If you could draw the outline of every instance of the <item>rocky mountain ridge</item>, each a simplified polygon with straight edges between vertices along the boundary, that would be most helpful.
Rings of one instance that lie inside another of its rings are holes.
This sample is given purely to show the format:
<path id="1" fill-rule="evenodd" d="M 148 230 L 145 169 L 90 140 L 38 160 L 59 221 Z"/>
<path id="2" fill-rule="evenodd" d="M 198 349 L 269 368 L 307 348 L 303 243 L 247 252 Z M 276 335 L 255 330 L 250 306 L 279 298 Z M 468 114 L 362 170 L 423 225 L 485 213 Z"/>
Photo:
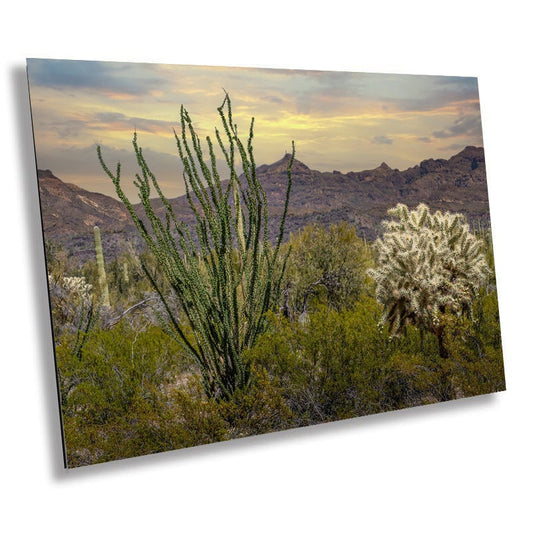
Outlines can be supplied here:
<path id="1" fill-rule="evenodd" d="M 130 216 L 126 209 L 121 202 L 101 193 L 91 192 L 70 183 L 66 183 L 57 177 L 49 170 L 38 170 L 37 172 L 44 232 L 46 237 L 55 238 L 72 237 L 93 231 L 93 226 L 98 225 L 109 231 L 121 231 L 131 227 Z"/>
<path id="2" fill-rule="evenodd" d="M 484 152 L 483 148 L 469 146 L 449 159 L 428 159 L 403 171 L 393 169 L 384 162 L 375 169 L 343 173 L 336 170 L 325 172 L 311 169 L 301 161 L 295 160 L 292 169 L 293 182 L 286 228 L 286 235 L 308 224 L 317 223 L 325 225 L 346 221 L 355 225 L 360 236 L 372 241 L 379 233 L 381 220 L 386 217 L 389 208 L 401 202 L 413 208 L 423 201 L 432 209 L 465 213 L 470 223 L 486 226 L 490 224 Z M 83 253 L 78 244 L 87 251 L 91 246 L 86 244 L 88 237 L 92 237 L 93 225 L 99 225 L 104 239 L 114 234 L 114 240 L 120 240 L 118 236 L 137 243 L 138 237 L 125 207 L 117 200 L 102 194 L 87 191 L 72 184 L 65 183 L 47 170 L 38 170 L 38 177 L 45 237 L 60 241 L 75 253 Z M 257 166 L 257 174 L 268 199 L 272 236 L 282 214 L 287 182 L 286 171 L 290 156 L 286 154 L 273 164 Z M 193 223 L 193 217 L 186 199 L 183 195 L 170 201 L 177 215 L 187 223 Z M 154 209 L 163 216 L 164 209 L 160 200 L 153 200 Z"/>

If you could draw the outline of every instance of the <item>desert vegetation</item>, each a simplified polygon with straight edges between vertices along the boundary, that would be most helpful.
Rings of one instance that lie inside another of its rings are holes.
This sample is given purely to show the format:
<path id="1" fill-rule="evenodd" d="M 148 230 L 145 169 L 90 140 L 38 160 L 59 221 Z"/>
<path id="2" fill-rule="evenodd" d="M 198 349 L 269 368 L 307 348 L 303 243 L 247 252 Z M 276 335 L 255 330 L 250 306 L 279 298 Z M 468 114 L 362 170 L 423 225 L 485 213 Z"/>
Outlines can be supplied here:
<path id="1" fill-rule="evenodd" d="M 383 232 L 374 244 L 359 238 L 352 224 L 311 225 L 285 236 L 285 219 L 290 203 L 292 152 L 287 161 L 284 209 L 275 234 L 269 234 L 269 205 L 257 176 L 253 150 L 253 119 L 245 142 L 239 138 L 227 94 L 218 111 L 223 129 L 202 143 L 185 108 L 180 109 L 181 132 L 175 138 L 183 168 L 189 206 L 195 217 L 194 231 L 185 226 L 162 192 L 134 136 L 133 145 L 139 166 L 136 182 L 143 210 L 141 215 L 123 192 L 119 165 L 111 171 L 99 149 L 100 160 L 146 244 L 144 252 L 128 251 L 105 263 L 100 230 L 95 230 L 95 260 L 76 264 L 65 250 L 53 242 L 47 242 L 47 259 L 67 464 L 71 467 L 136 456 L 498 391 L 505 388 L 490 230 L 472 230 L 462 214 L 431 212 L 424 204 L 413 210 L 399 204 L 384 215 Z M 151 205 L 152 190 L 165 205 L 166 215 L 160 219 Z M 222 154 L 224 170 L 220 170 L 217 154 Z"/>

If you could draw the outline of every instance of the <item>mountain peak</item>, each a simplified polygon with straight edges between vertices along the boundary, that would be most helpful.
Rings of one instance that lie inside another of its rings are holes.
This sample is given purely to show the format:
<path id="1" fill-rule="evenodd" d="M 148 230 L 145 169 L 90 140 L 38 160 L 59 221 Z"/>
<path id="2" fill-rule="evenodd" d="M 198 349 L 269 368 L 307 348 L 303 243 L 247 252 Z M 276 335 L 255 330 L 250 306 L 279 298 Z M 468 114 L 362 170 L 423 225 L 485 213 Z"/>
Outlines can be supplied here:
<path id="1" fill-rule="evenodd" d="M 52 172 L 52 171 L 48 169 L 44 170 L 38 169 L 37 172 L 38 179 L 51 178 L 56 179 L 54 180 L 59 180 Z"/>
<path id="2" fill-rule="evenodd" d="M 465 147 L 462 151 L 457 154 L 456 155 L 456 156 L 465 155 L 484 155 L 484 151 L 483 147 L 478 147 L 469 145 Z"/>
<path id="3" fill-rule="evenodd" d="M 483 147 L 467 146 L 462 151 L 455 155 L 451 157 L 449 161 L 452 165 L 456 166 L 465 170 L 474 170 L 485 163 L 484 151 Z"/>
<path id="4" fill-rule="evenodd" d="M 292 154 L 286 152 L 283 157 L 277 161 L 271 164 L 263 164 L 256 169 L 261 172 L 278 171 L 286 171 L 291 160 Z M 309 172 L 310 168 L 299 160 L 295 158 L 292 167 L 292 171 L 305 171 Z"/>
<path id="5" fill-rule="evenodd" d="M 290 162 L 292 155 L 291 153 L 286 152 L 284 156 L 279 160 L 280 164 L 282 162 Z"/>
<path id="6" fill-rule="evenodd" d="M 285 153 L 285 155 L 278 161 L 272 164 L 276 166 L 281 165 L 288 166 L 290 162 L 292 156 L 293 155 L 289 153 Z M 299 160 L 295 158 L 293 162 L 293 164 L 292 169 L 297 168 L 310 170 L 308 169 L 310 168 Z"/>

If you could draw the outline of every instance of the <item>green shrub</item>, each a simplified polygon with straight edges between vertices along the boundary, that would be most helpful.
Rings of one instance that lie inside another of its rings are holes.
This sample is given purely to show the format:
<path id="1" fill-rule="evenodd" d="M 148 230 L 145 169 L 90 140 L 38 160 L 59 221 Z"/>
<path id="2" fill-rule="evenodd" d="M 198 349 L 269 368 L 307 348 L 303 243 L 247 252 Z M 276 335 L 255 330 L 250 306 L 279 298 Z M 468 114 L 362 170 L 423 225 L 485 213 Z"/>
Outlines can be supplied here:
<path id="1" fill-rule="evenodd" d="M 330 308 L 338 310 L 350 307 L 369 289 L 367 271 L 372 264 L 370 250 L 357 235 L 354 227 L 345 222 L 325 228 L 315 224 L 306 227 L 291 235 L 286 247 L 291 249 L 287 265 L 285 301 L 286 314 L 295 318 L 313 308 L 313 304 L 327 304 Z"/>
<path id="2" fill-rule="evenodd" d="M 438 339 L 434 336 L 421 337 L 418 328 L 407 325 L 403 337 L 390 337 L 379 325 L 381 307 L 371 298 L 363 298 L 350 309 L 334 311 L 323 306 L 310 313 L 306 324 L 295 323 L 273 314 L 269 315 L 270 328 L 249 352 L 248 356 L 255 366 L 264 369 L 276 392 L 280 393 L 294 417 L 292 422 L 298 426 L 330 421 L 408 407 L 501 390 L 504 385 L 501 349 L 495 347 L 491 338 L 480 334 L 478 342 L 482 343 L 484 356 L 479 358 L 477 345 L 473 342 L 474 322 L 463 316 L 460 320 L 446 317 L 446 343 L 450 356 L 444 360 L 440 355 Z"/>
<path id="3" fill-rule="evenodd" d="M 296 324 L 284 318 L 270 315 L 271 330 L 262 336 L 248 355 L 256 366 L 264 368 L 277 388 L 282 390 L 286 403 L 295 417 L 297 426 L 334 420 L 379 411 L 380 407 L 375 385 L 382 368 L 383 358 L 386 354 L 388 339 L 378 328 L 379 308 L 373 301 L 368 299 L 357 305 L 353 311 L 330 311 L 325 306 L 309 314 L 309 320 L 304 324 Z"/>
<path id="4" fill-rule="evenodd" d="M 219 413 L 225 422 L 227 430 L 227 438 L 236 438 L 267 433 L 291 428 L 296 426 L 296 420 L 287 403 L 283 394 L 283 390 L 275 380 L 270 379 L 265 369 L 257 366 L 252 366 L 253 379 L 249 387 L 237 391 L 230 401 L 222 401 L 219 406 Z"/>
<path id="5" fill-rule="evenodd" d="M 112 330 L 94 330 L 88 335 L 80 358 L 73 357 L 71 348 L 72 336 L 63 337 L 56 350 L 59 383 L 68 465 L 73 466 L 172 449 L 183 445 L 173 428 L 177 414 L 167 398 L 167 391 L 176 380 L 176 375 L 188 371 L 187 362 L 176 358 L 179 349 L 160 328 L 150 327 L 143 331 L 134 330 L 124 325 L 119 325 Z"/>

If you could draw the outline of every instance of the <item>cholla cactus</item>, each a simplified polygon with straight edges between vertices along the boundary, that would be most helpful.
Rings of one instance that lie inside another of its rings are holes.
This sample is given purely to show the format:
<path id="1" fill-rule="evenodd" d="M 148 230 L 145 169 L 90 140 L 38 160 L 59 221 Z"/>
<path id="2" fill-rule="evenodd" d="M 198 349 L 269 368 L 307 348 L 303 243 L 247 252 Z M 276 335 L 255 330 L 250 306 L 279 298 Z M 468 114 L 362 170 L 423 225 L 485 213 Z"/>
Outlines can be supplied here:
<path id="1" fill-rule="evenodd" d="M 84 277 L 76 277 L 60 276 L 58 277 L 48 274 L 48 282 L 53 310 L 61 311 L 61 315 L 65 317 L 65 321 L 71 320 L 77 313 L 80 306 L 91 304 L 93 286 L 87 282 Z"/>
<path id="2" fill-rule="evenodd" d="M 376 294 L 378 301 L 384 305 L 382 324 L 388 324 L 390 332 L 394 335 L 404 330 L 406 325 L 410 323 L 421 329 L 435 334 L 438 338 L 440 355 L 446 357 L 447 353 L 443 344 L 444 327 L 441 319 L 443 314 L 448 312 L 458 315 L 471 312 L 476 290 L 485 283 L 490 272 L 483 253 L 483 243 L 471 233 L 463 215 L 437 212 L 431 215 L 427 206 L 421 203 L 413 212 L 401 203 L 389 211 L 393 220 L 382 222 L 386 230 L 382 238 L 377 240 L 376 245 L 378 253 L 377 267 L 369 272 L 377 283 Z"/>
<path id="3" fill-rule="evenodd" d="M 70 293 L 75 293 L 85 301 L 90 301 L 90 294 L 92 290 L 92 285 L 87 283 L 86 279 L 83 277 L 68 277 L 66 276 L 61 279 L 61 285 Z"/>
<path id="4" fill-rule="evenodd" d="M 63 333 L 75 333 L 71 351 L 72 355 L 81 360 L 83 346 L 90 330 L 96 325 L 99 315 L 99 308 L 94 306 L 92 292 L 93 286 L 87 282 L 84 277 L 70 276 L 53 277 L 50 273 L 48 277 L 52 310 L 54 333 L 58 342 Z"/>

